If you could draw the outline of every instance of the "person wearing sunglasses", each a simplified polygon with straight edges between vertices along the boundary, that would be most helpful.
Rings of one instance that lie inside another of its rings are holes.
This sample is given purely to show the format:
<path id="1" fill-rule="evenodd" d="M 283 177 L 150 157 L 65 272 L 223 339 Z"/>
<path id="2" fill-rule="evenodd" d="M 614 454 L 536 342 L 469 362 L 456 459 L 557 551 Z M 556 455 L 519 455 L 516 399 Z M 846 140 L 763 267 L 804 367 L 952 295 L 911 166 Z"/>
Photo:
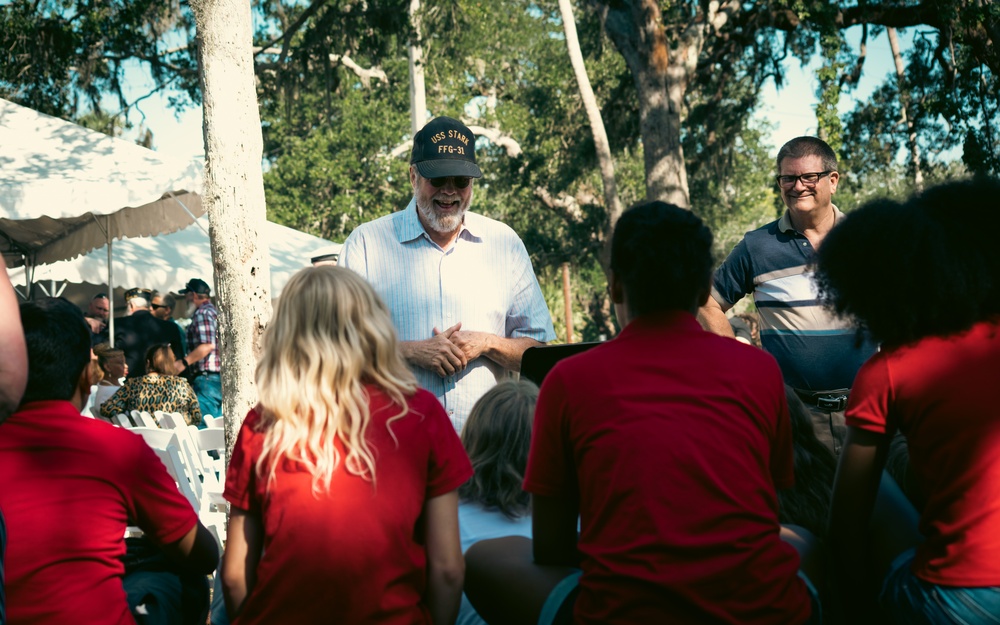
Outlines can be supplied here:
<path id="1" fill-rule="evenodd" d="M 522 353 L 528 348 L 555 339 L 551 318 L 523 243 L 509 226 L 470 211 L 475 180 L 483 176 L 475 158 L 476 136 L 461 122 L 448 116 L 432 119 L 414 136 L 409 172 L 413 197 L 406 209 L 363 224 L 353 231 L 342 247 L 339 263 L 365 277 L 388 306 L 401 342 L 402 352 L 421 385 L 441 401 L 458 431 L 477 400 L 508 371 L 519 371 Z"/>
<path id="2" fill-rule="evenodd" d="M 846 431 L 843 418 L 850 387 L 861 364 L 875 352 L 875 343 L 869 336 L 823 308 L 818 299 L 811 263 L 824 238 L 845 215 L 832 203 L 840 177 L 836 155 L 827 143 L 816 137 L 804 136 L 790 140 L 778 151 L 776 186 L 787 209 L 781 218 L 747 234 L 715 272 L 712 294 L 698 315 L 706 328 L 721 335 L 732 336 L 732 329 L 724 314 L 746 295 L 752 293 L 760 318 L 760 336 L 762 347 L 777 359 L 786 382 L 810 408 L 817 436 L 837 454 Z"/>

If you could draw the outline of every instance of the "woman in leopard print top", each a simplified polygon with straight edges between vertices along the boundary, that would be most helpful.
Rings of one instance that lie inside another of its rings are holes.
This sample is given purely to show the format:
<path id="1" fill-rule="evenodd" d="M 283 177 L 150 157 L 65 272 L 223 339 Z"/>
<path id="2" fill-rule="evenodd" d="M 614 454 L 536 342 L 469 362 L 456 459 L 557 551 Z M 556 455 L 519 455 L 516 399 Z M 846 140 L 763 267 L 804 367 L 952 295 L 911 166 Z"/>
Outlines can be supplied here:
<path id="1" fill-rule="evenodd" d="M 176 375 L 172 350 L 169 344 L 159 344 L 148 349 L 145 358 L 147 374 L 142 377 L 127 379 L 122 387 L 109 399 L 101 405 L 101 416 L 109 420 L 115 414 L 128 414 L 133 410 L 149 412 L 160 411 L 182 414 L 189 425 L 199 425 L 202 419 L 197 397 L 187 380 Z"/>

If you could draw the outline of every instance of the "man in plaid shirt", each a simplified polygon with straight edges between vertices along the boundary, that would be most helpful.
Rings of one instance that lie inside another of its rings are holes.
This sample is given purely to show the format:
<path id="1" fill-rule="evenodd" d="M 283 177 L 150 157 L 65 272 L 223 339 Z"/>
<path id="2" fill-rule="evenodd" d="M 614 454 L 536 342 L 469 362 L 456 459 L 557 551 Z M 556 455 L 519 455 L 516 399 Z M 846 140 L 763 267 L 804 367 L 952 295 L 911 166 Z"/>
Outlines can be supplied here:
<path id="1" fill-rule="evenodd" d="M 187 329 L 187 341 L 190 351 L 182 360 L 178 360 L 178 368 L 182 371 L 188 370 L 188 377 L 197 396 L 203 417 L 209 415 L 218 417 L 222 415 L 221 366 L 217 345 L 218 312 L 210 300 L 211 289 L 205 281 L 196 278 L 188 281 L 186 287 L 178 292 L 187 299 L 191 321 Z"/>

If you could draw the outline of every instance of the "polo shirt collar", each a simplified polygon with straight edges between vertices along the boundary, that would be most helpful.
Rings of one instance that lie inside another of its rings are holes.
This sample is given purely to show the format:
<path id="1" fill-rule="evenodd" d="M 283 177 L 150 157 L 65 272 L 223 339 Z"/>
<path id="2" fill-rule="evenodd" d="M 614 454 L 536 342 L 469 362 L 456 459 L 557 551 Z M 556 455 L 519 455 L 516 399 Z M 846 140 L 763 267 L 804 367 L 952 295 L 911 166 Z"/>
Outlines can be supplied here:
<path id="1" fill-rule="evenodd" d="M 793 233 L 797 232 L 791 222 L 789 210 L 787 208 L 778 221 L 778 225 L 779 231 L 787 233 Z M 832 205 L 835 215 L 835 223 L 839 223 L 845 216 L 836 205 Z"/>
<path id="2" fill-rule="evenodd" d="M 38 400 L 22 404 L 15 413 L 20 419 L 28 419 L 43 418 L 47 420 L 51 420 L 55 418 L 88 418 L 81 415 L 80 410 L 76 408 L 74 404 L 67 400 Z"/>
<path id="3" fill-rule="evenodd" d="M 692 332 L 702 330 L 702 327 L 694 315 L 686 311 L 673 310 L 655 313 L 638 317 L 634 319 L 620 332 L 619 336 L 645 335 L 650 332 Z"/>
<path id="4" fill-rule="evenodd" d="M 418 216 L 415 199 L 411 199 L 409 203 L 397 222 L 396 233 L 399 243 L 411 242 L 427 234 Z M 474 241 L 481 241 L 482 237 L 477 233 L 481 232 L 478 221 L 479 216 L 467 211 L 458 237 Z"/>

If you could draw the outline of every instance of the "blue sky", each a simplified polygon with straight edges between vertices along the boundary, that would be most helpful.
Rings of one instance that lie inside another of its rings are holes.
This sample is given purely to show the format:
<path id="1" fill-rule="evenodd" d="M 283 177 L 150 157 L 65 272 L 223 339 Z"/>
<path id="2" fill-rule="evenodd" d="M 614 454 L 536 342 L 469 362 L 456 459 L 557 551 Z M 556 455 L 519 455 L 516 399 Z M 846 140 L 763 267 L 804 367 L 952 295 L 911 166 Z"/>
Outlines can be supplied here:
<path id="1" fill-rule="evenodd" d="M 765 88 L 761 104 L 755 116 L 774 125 L 774 131 L 770 138 L 773 154 L 785 142 L 793 137 L 816 132 L 815 108 L 817 83 L 814 70 L 821 64 L 816 56 L 808 67 L 803 67 L 798 60 L 792 60 L 787 67 L 786 83 L 779 93 L 771 83 Z M 126 138 L 133 138 L 138 135 L 140 122 L 153 131 L 155 150 L 185 158 L 192 158 L 203 154 L 201 108 L 192 107 L 180 113 L 170 110 L 166 95 L 156 94 L 136 105 L 146 119 L 137 111 L 129 117 L 136 128 L 126 134 Z M 867 58 L 861 81 L 857 89 L 841 98 L 840 109 L 842 113 L 852 109 L 856 101 L 866 99 L 894 70 L 887 36 L 884 32 L 875 38 L 869 36 Z M 149 91 L 153 83 L 139 70 L 131 70 L 128 77 L 129 96 L 134 99 Z M 900 33 L 900 43 L 905 53 L 912 41 L 912 31 Z M 848 32 L 849 43 L 856 48 L 860 37 L 860 28 L 855 28 Z"/>

